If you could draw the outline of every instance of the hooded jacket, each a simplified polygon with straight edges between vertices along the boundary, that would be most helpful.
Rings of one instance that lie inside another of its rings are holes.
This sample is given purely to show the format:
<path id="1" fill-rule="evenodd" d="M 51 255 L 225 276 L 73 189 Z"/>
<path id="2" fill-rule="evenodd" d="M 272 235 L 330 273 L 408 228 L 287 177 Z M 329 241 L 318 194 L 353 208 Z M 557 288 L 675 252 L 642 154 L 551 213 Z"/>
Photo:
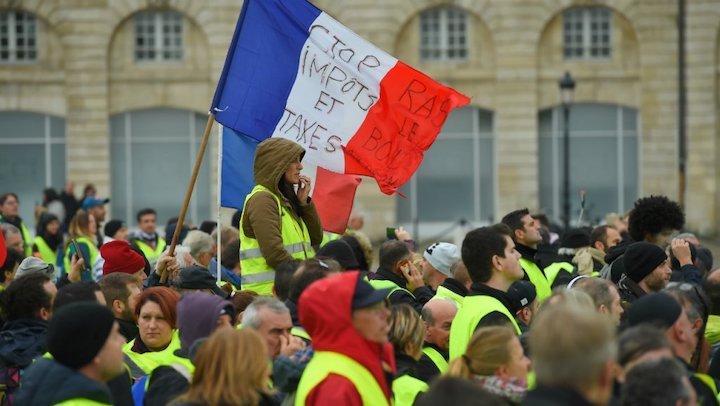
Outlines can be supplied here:
<path id="1" fill-rule="evenodd" d="M 216 328 L 218 319 L 223 309 L 229 307 L 234 311 L 235 307 L 232 303 L 217 296 L 201 292 L 194 292 L 183 295 L 177 305 L 177 323 L 180 341 L 180 349 L 175 354 L 189 359 L 190 349 L 196 340 L 209 337 Z"/>
<path id="2" fill-rule="evenodd" d="M 87 399 L 102 404 L 112 404 L 110 393 L 107 386 L 91 379 L 53 360 L 42 358 L 29 368 L 23 377 L 22 385 L 14 402 L 19 405 L 48 406 L 57 404 L 72 399 Z"/>
<path id="3" fill-rule="evenodd" d="M 299 317 L 302 324 L 313 338 L 314 351 L 325 351 L 338 353 L 347 356 L 367 368 L 379 384 L 387 398 L 390 399 L 392 375 L 395 371 L 395 365 L 393 349 L 390 343 L 381 344 L 365 340 L 352 325 L 352 301 L 356 285 L 360 276 L 359 272 L 347 272 L 331 278 L 326 278 L 311 285 L 301 296 L 299 302 Z M 307 405 L 331 404 L 362 405 L 361 396 L 350 380 L 335 374 L 331 374 L 313 389 L 307 397 Z M 382 363 L 387 365 L 392 370 L 386 372 Z"/>
<path id="4" fill-rule="evenodd" d="M 302 216 L 294 209 L 292 203 L 279 191 L 279 183 L 291 163 L 302 158 L 305 152 L 301 146 L 291 141 L 281 138 L 271 138 L 262 142 L 257 149 L 254 164 L 254 182 L 270 190 L 275 196 L 262 192 L 257 193 L 250 198 L 244 206 L 241 226 L 246 236 L 257 240 L 260 249 L 268 265 L 274 269 L 292 257 L 284 248 L 282 238 L 282 220 L 278 213 L 278 206 L 275 197 L 279 198 L 282 206 L 286 208 L 299 225 L 302 220 L 307 228 L 313 246 L 320 244 L 323 234 L 319 217 L 314 203 L 310 202 L 302 208 Z"/>
<path id="5" fill-rule="evenodd" d="M 0 333 L 0 358 L 4 363 L 22 368 L 24 368 L 31 364 L 34 359 L 41 356 L 46 350 L 47 321 L 40 319 L 22 319 L 7 322 Z"/>

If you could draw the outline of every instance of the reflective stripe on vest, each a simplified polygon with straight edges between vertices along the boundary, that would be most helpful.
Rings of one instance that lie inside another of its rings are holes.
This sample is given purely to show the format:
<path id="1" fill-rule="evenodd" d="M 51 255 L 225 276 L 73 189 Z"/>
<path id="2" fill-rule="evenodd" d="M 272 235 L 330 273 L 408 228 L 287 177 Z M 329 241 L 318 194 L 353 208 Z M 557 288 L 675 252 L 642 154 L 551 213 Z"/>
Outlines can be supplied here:
<path id="1" fill-rule="evenodd" d="M 43 238 L 39 236 L 34 238 L 33 243 L 38 249 L 41 258 L 45 263 L 55 265 L 57 258 L 57 251 L 52 250 Z"/>
<path id="2" fill-rule="evenodd" d="M 99 251 L 95 245 L 91 240 L 85 237 L 80 237 L 75 240 L 80 244 L 85 244 L 88 248 L 90 255 L 89 259 L 90 263 L 85 265 L 92 268 L 97 258 Z M 71 252 L 74 253 L 74 248 L 73 244 L 69 244 L 65 251 L 63 264 L 64 266 L 64 271 L 66 274 L 70 273 L 71 267 Z M 92 274 L 91 271 L 87 273 Z M 91 278 L 94 279 L 91 274 Z"/>
<path id="3" fill-rule="evenodd" d="M 450 333 L 450 360 L 457 358 L 464 354 L 471 338 L 474 334 L 477 326 L 481 319 L 487 315 L 496 311 L 501 313 L 506 316 L 514 327 L 518 337 L 521 333 L 520 329 L 515 319 L 504 305 L 497 299 L 493 297 L 484 295 L 466 296 L 464 300 L 463 307 L 459 309 L 452 323 Z"/>
<path id="4" fill-rule="evenodd" d="M 434 298 L 445 299 L 449 299 L 455 302 L 458 308 L 462 306 L 464 298 L 463 296 L 456 293 L 442 286 L 439 286 L 434 297 Z"/>
<path id="5" fill-rule="evenodd" d="M 167 245 L 165 240 L 158 236 L 158 237 L 155 249 L 145 242 L 141 240 L 135 240 L 134 242 L 137 247 L 141 250 L 152 267 L 157 263 L 157 261 Z"/>
<path id="6" fill-rule="evenodd" d="M 715 379 L 708 375 L 701 373 L 697 372 L 692 374 L 695 377 L 705 384 L 712 392 L 716 399 L 720 400 L 718 397 L 718 390 L 717 385 Z"/>
<path id="7" fill-rule="evenodd" d="M 20 224 L 20 231 L 21 229 L 24 245 L 24 249 L 25 255 L 26 257 L 32 255 L 32 244 L 30 235 L 29 231 L 22 221 Z"/>
<path id="8" fill-rule="evenodd" d="M 261 295 L 271 295 L 275 276 L 274 269 L 268 265 L 260 249 L 257 239 L 246 236 L 243 229 L 245 222 L 246 205 L 252 196 L 259 192 L 267 192 L 276 200 L 278 207 L 278 215 L 281 221 L 281 236 L 284 249 L 294 258 L 301 260 L 314 257 L 314 253 L 310 244 L 310 238 L 306 225 L 302 220 L 298 223 L 287 208 L 283 206 L 278 196 L 262 185 L 256 185 L 245 200 L 239 231 L 240 241 L 241 290 L 251 290 Z"/>
<path id="9" fill-rule="evenodd" d="M 379 279 L 373 279 L 368 281 L 373 288 L 377 290 L 386 289 L 391 289 L 387 296 L 388 300 L 392 294 L 397 291 L 403 291 L 415 298 L 415 296 L 408 290 L 399 286 L 395 283 L 389 280 Z"/>
<path id="10" fill-rule="evenodd" d="M 393 380 L 392 387 L 394 395 L 394 406 L 412 406 L 419 393 L 424 392 L 428 390 L 428 384 L 420 380 L 409 375 L 403 375 Z"/>
<path id="11" fill-rule="evenodd" d="M 134 379 L 138 379 L 140 376 L 150 374 L 157 366 L 170 365 L 173 363 L 178 363 L 187 367 L 190 371 L 194 371 L 194 367 L 189 359 L 176 356 L 174 352 L 180 348 L 180 341 L 178 332 L 176 329 L 173 333 L 172 338 L 168 346 L 163 351 L 151 351 L 140 354 L 131 350 L 135 342 L 134 339 L 123 346 L 123 351 L 126 357 L 126 362 L 131 369 L 131 373 Z M 138 375 L 138 369 L 143 373 Z"/>
<path id="12" fill-rule="evenodd" d="M 544 274 L 551 288 L 560 271 L 565 271 L 569 273 L 574 273 L 574 268 L 573 264 L 566 262 L 555 262 L 550 265 L 544 269 Z"/>
<path id="13" fill-rule="evenodd" d="M 428 356 L 440 372 L 441 375 L 447 372 L 448 366 L 448 362 L 443 356 L 443 355 L 434 348 L 430 347 L 423 347 L 423 353 Z"/>
<path id="14" fill-rule="evenodd" d="M 302 338 L 308 341 L 311 341 L 311 337 L 303 327 L 293 326 L 291 329 L 291 335 Z"/>
<path id="15" fill-rule="evenodd" d="M 551 286 L 543 273 L 535 263 L 525 258 L 520 258 L 520 264 L 531 282 L 535 286 L 539 303 L 543 301 L 552 294 L 551 290 Z"/>
<path id="16" fill-rule="evenodd" d="M 389 401 L 376 379 L 368 369 L 356 361 L 342 354 L 324 351 L 316 351 L 303 373 L 297 389 L 295 401 L 295 406 L 303 406 L 312 390 L 330 374 L 335 374 L 344 377 L 352 383 L 362 399 L 362 404 L 376 406 L 390 405 Z"/>

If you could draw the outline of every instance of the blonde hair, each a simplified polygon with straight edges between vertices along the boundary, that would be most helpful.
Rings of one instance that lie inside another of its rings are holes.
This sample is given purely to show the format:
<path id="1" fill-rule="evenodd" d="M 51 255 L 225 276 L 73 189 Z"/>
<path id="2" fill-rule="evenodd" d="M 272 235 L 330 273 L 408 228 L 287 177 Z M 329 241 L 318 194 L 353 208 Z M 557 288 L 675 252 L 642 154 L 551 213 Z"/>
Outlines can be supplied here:
<path id="1" fill-rule="evenodd" d="M 422 346 L 425 335 L 425 325 L 420 316 L 409 304 L 398 304 L 391 307 L 391 312 L 389 321 L 390 325 L 389 338 L 394 347 L 396 352 L 405 354 L 417 359 L 422 355 Z"/>
<path id="2" fill-rule="evenodd" d="M 258 350 L 267 346 L 260 334 L 251 329 L 223 329 L 213 333 L 207 341 L 200 346 L 195 363 L 196 368 L 189 391 L 179 399 L 194 402 L 200 402 L 209 405 L 255 405 L 259 403 L 261 394 L 271 394 L 268 388 L 269 368 L 267 351 Z"/>
<path id="3" fill-rule="evenodd" d="M 508 327 L 500 326 L 479 328 L 475 333 L 471 339 L 465 352 L 462 356 L 451 361 L 449 365 L 447 375 L 453 377 L 466 378 L 470 378 L 474 375 L 489 376 L 495 375 L 499 367 L 506 365 L 511 361 L 511 344 L 513 339 L 516 339 L 516 334 L 514 330 Z"/>
<path id="4" fill-rule="evenodd" d="M 68 232 L 70 239 L 76 239 L 82 237 L 88 238 L 93 244 L 97 244 L 97 240 L 96 235 L 89 230 L 90 216 L 91 216 L 87 211 L 80 209 L 71 220 L 68 227 Z"/>

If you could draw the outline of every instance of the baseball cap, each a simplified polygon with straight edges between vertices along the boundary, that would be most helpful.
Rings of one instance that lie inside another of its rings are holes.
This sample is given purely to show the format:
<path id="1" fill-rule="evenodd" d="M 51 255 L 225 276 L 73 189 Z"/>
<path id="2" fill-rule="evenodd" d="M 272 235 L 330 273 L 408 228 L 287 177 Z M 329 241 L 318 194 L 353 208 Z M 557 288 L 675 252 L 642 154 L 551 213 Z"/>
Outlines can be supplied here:
<path id="1" fill-rule="evenodd" d="M 366 281 L 360 277 L 355 288 L 352 301 L 352 310 L 355 310 L 372 306 L 385 300 L 392 289 L 375 289 Z"/>
<path id="2" fill-rule="evenodd" d="M 98 198 L 94 196 L 88 196 L 83 200 L 82 205 L 82 209 L 85 210 L 98 206 L 106 204 L 110 202 L 110 198 Z"/>
<path id="3" fill-rule="evenodd" d="M 512 304 L 516 311 L 524 308 L 531 304 L 536 299 L 537 295 L 535 286 L 530 282 L 522 280 L 514 282 L 510 287 L 507 292 L 512 301 Z"/>

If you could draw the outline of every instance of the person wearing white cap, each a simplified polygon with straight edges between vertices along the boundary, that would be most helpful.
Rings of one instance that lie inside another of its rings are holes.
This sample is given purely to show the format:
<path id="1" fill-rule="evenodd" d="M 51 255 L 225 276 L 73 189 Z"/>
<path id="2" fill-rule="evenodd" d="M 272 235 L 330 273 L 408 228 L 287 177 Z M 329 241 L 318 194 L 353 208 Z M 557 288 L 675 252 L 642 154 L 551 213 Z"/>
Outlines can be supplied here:
<path id="1" fill-rule="evenodd" d="M 422 270 L 424 282 L 435 291 L 447 278 L 452 276 L 450 269 L 453 264 L 460 259 L 460 250 L 456 245 L 443 242 L 439 242 L 431 245 L 427 248 L 423 254 Z"/>

